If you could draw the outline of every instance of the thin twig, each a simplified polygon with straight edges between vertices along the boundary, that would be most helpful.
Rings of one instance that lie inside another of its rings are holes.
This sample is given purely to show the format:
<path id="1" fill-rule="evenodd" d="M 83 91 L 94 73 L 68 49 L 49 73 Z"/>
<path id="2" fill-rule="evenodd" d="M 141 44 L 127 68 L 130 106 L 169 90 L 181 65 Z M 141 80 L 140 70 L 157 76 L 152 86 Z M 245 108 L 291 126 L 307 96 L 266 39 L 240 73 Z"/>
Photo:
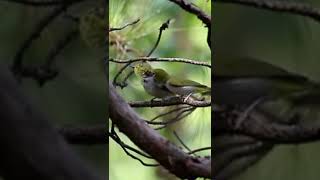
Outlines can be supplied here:
<path id="1" fill-rule="evenodd" d="M 154 166 L 152 167 L 157 166 L 159 166 L 159 164 L 149 164 L 144 162 L 144 161 L 137 157 L 133 155 L 128 151 L 127 152 L 127 147 L 125 147 L 123 143 L 119 143 L 118 141 L 120 140 L 113 134 L 110 134 L 110 137 L 116 141 L 127 155 L 134 159 L 139 161 L 142 165 L 147 166 Z"/>
<path id="2" fill-rule="evenodd" d="M 182 140 L 176 132 L 177 131 L 173 131 L 173 133 L 178 140 L 184 148 L 188 150 L 190 152 L 191 152 L 191 150 Z M 190 154 L 191 153 L 189 153 L 189 154 Z"/>
<path id="3" fill-rule="evenodd" d="M 158 166 L 158 164 L 149 164 L 144 162 L 144 161 L 130 153 L 131 152 L 127 151 L 127 148 L 147 158 L 153 158 L 143 153 L 138 150 L 134 149 L 134 148 L 129 146 L 122 142 L 120 138 L 117 134 L 115 130 L 115 126 L 113 122 L 112 121 L 111 129 L 111 133 L 110 131 L 109 136 L 116 142 L 117 142 L 126 154 L 132 158 L 139 161 L 142 165 L 147 166 Z"/>
<path id="4" fill-rule="evenodd" d="M 196 149 L 189 152 L 187 153 L 189 154 L 193 154 L 201 151 L 210 150 L 213 148 L 211 147 L 205 147 L 197 149 Z"/>
<path id="5" fill-rule="evenodd" d="M 159 34 L 156 42 L 154 46 L 151 50 L 147 55 L 146 57 L 149 57 L 154 51 L 157 47 L 160 41 L 162 35 L 162 31 L 163 31 L 169 27 L 170 19 L 168 20 L 164 23 L 163 23 L 159 29 Z"/>
<path id="6" fill-rule="evenodd" d="M 184 110 L 177 114 L 177 116 L 164 122 L 155 122 L 145 121 L 149 124 L 159 125 L 163 125 L 160 127 L 154 129 L 156 130 L 160 130 L 167 127 L 169 125 L 177 122 L 183 119 L 192 113 L 195 108 L 193 106 L 192 108 Z"/>
<path id="7" fill-rule="evenodd" d="M 126 148 L 133 151 L 138 154 L 142 156 L 147 158 L 152 159 L 152 157 L 132 147 L 126 144 L 122 141 L 121 140 L 120 138 L 114 129 L 114 127 L 115 127 L 113 123 L 112 124 L 111 133 L 110 131 L 109 136 L 111 136 L 117 143 L 125 148 Z"/>
<path id="8" fill-rule="evenodd" d="M 123 84 L 127 85 L 126 81 L 127 83 L 127 81 L 131 76 L 132 75 L 134 74 L 134 70 L 132 69 L 130 69 L 129 72 L 125 77 L 122 82 L 123 83 L 119 83 L 122 84 L 125 85 Z"/>
<path id="9" fill-rule="evenodd" d="M 131 62 L 128 62 L 128 63 L 121 67 L 122 68 L 118 71 L 113 80 L 113 83 L 111 83 L 115 86 L 119 86 L 121 89 L 127 86 L 127 83 L 125 81 L 119 82 L 117 82 L 118 77 L 119 77 L 126 68 L 131 65 Z"/>
<path id="10" fill-rule="evenodd" d="M 130 23 L 128 23 L 126 24 L 121 27 L 117 28 L 109 28 L 109 32 L 122 30 L 127 27 L 135 24 L 139 22 L 141 20 L 139 19 L 138 19 Z"/>
<path id="11" fill-rule="evenodd" d="M 179 121 L 177 120 L 181 120 L 179 118 L 183 113 L 188 112 L 194 110 L 194 107 L 190 107 L 188 108 L 187 108 L 183 110 L 178 113 L 177 114 L 175 117 L 169 120 L 165 121 L 156 121 L 158 122 L 150 121 L 146 120 L 145 122 L 149 123 L 147 124 L 156 125 L 166 125 Z"/>
<path id="12" fill-rule="evenodd" d="M 158 115 L 151 119 L 150 121 L 154 121 L 159 118 L 170 114 L 173 113 L 182 109 L 188 108 L 190 106 L 188 105 L 186 106 L 181 106 L 179 107 L 164 113 Z"/>

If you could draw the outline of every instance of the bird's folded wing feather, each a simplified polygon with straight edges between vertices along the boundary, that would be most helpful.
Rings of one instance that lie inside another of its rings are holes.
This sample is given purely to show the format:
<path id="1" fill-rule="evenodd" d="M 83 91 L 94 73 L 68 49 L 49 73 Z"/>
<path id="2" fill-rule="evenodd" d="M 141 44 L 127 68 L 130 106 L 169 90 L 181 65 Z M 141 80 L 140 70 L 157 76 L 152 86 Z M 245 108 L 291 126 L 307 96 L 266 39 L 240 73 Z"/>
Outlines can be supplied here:
<path id="1" fill-rule="evenodd" d="M 169 85 L 177 87 L 187 86 L 202 87 L 208 87 L 206 86 L 194 81 L 186 79 L 170 79 L 168 82 Z"/>

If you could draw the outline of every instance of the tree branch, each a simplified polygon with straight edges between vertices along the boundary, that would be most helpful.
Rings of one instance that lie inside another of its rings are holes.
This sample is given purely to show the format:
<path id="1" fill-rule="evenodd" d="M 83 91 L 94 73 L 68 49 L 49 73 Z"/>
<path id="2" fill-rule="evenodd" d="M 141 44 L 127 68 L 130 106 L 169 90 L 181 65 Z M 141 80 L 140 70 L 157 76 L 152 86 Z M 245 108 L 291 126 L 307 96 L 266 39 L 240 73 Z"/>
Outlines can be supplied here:
<path id="1" fill-rule="evenodd" d="M 129 102 L 129 105 L 132 107 L 138 108 L 145 107 L 161 107 L 177 105 L 186 104 L 195 107 L 207 107 L 211 106 L 211 101 L 206 100 L 202 101 L 195 100 L 191 98 L 185 99 L 184 97 L 174 96 L 168 99 L 164 99 L 148 101 L 141 101 Z"/>
<path id="2" fill-rule="evenodd" d="M 163 31 L 169 27 L 170 19 L 168 20 L 160 26 L 159 31 L 158 37 L 156 42 L 152 49 L 150 51 L 146 56 L 146 57 L 150 57 L 151 55 L 158 46 L 159 43 L 161 39 L 162 33 Z"/>
<path id="3" fill-rule="evenodd" d="M 120 131 L 127 135 L 136 145 L 157 160 L 161 165 L 167 169 L 172 173 L 181 178 L 186 178 L 193 179 L 197 177 L 202 177 L 211 178 L 211 158 L 207 158 L 193 157 L 184 152 L 173 144 L 164 138 L 146 124 L 131 108 L 116 92 L 115 88 L 111 85 L 113 84 L 109 82 L 109 101 L 110 99 L 109 110 L 110 118 L 112 122 L 116 124 Z"/>
<path id="4" fill-rule="evenodd" d="M 284 12 L 307 17 L 311 18 L 317 21 L 318 22 L 320 22 L 320 10 L 311 6 L 311 5 L 304 3 L 297 2 L 291 1 L 270 0 L 269 0 L 212 0 L 215 2 L 223 3 L 238 4 L 263 9 L 280 12 Z"/>
<path id="5" fill-rule="evenodd" d="M 211 65 L 209 63 L 197 60 L 193 60 L 182 58 L 165 58 L 147 57 L 137 57 L 139 58 L 134 58 L 126 60 L 110 59 L 109 60 L 110 62 L 121 63 L 132 63 L 140 61 L 158 62 L 175 62 L 191 64 L 195 65 L 204 66 L 210 68 L 211 68 Z"/>
<path id="6" fill-rule="evenodd" d="M 175 3 L 181 7 L 183 9 L 190 13 L 195 15 L 208 27 L 207 42 L 208 45 L 211 51 L 211 16 L 208 15 L 200 9 L 191 3 L 189 3 L 184 0 L 168 0 Z"/>
<path id="7" fill-rule="evenodd" d="M 1 124 L 0 129 L 0 175 L 5 179 L 11 180 L 16 179 L 39 179 L 54 180 L 58 179 L 63 180 L 100 180 L 72 150 L 57 131 L 50 125 L 48 120 L 40 113 L 36 111 L 34 107 L 22 93 L 20 87 L 6 67 L 1 66 L 0 77 L 0 120 Z"/>
<path id="8" fill-rule="evenodd" d="M 43 0 L 39 1 L 35 0 L 1 0 L 4 1 L 11 2 L 20 4 L 32 6 L 37 7 L 43 7 L 50 6 L 63 5 L 73 3 L 84 1 L 85 0 Z"/>
<path id="9" fill-rule="evenodd" d="M 58 130 L 62 136 L 63 135 L 66 141 L 71 144 L 90 145 L 103 144 L 107 144 L 108 142 L 108 136 L 107 125 L 99 125 L 101 126 L 87 127 L 78 127 L 66 128 L 66 127 L 57 129 Z"/>
<path id="10" fill-rule="evenodd" d="M 193 3 L 189 3 L 184 0 L 168 0 L 175 3 L 181 7 L 181 8 L 190 13 L 195 15 L 208 27 L 212 26 L 211 25 L 211 16 L 208 15 L 200 9 L 192 4 Z"/>
<path id="11" fill-rule="evenodd" d="M 213 127 L 213 132 L 215 136 L 221 134 L 241 134 L 253 137 L 260 140 L 269 141 L 273 143 L 278 144 L 305 143 L 320 140 L 320 126 L 316 124 L 309 126 L 304 125 L 300 124 L 282 124 L 280 120 L 268 113 L 260 111 L 252 111 L 248 116 L 240 125 L 237 121 L 240 119 L 235 116 L 231 118 L 225 118 L 215 113 L 216 122 L 220 124 Z"/>
<path id="12" fill-rule="evenodd" d="M 136 24 L 141 20 L 139 19 L 136 20 L 130 23 L 128 23 L 120 27 L 112 28 L 112 27 L 108 29 L 108 31 L 109 33 L 113 31 L 118 31 L 123 29 L 129 26 L 131 26 Z"/>

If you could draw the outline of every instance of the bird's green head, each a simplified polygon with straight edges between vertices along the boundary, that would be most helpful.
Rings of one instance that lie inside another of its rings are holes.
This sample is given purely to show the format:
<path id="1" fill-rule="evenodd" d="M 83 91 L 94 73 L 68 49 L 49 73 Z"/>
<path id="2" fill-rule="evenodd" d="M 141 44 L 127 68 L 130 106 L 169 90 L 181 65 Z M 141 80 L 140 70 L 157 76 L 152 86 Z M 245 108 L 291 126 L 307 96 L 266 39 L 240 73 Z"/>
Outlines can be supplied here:
<path id="1" fill-rule="evenodd" d="M 144 62 L 142 63 L 136 64 L 134 67 L 134 71 L 136 75 L 142 78 L 144 78 L 149 77 L 154 75 L 154 72 L 151 66 L 151 65 L 146 62 Z"/>
<path id="2" fill-rule="evenodd" d="M 165 70 L 161 69 L 154 69 L 155 76 L 155 80 L 158 82 L 166 82 L 170 77 L 170 76 Z"/>

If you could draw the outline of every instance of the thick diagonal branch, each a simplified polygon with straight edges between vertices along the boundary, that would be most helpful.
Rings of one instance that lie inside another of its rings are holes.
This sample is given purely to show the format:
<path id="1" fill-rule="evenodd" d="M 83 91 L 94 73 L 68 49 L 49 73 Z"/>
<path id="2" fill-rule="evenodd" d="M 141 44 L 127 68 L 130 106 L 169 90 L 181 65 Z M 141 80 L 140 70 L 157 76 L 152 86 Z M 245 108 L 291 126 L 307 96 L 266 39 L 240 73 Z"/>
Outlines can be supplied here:
<path id="1" fill-rule="evenodd" d="M 0 147 L 0 175 L 6 179 L 39 179 L 54 180 L 58 179 L 63 180 L 96 180 L 101 178 L 96 177 L 76 155 L 66 143 L 60 134 L 51 126 L 46 118 L 39 112 L 35 109 L 23 94 L 17 82 L 7 68 L 1 67 L 0 76 Z"/>
<path id="2" fill-rule="evenodd" d="M 117 94 L 115 89 L 109 81 L 109 109 L 110 119 L 115 123 L 119 130 L 128 136 L 139 148 L 143 150 L 157 160 L 158 162 L 172 173 L 181 178 L 193 179 L 197 177 L 202 177 L 211 178 L 211 158 L 192 157 L 164 138 L 157 132 L 147 125 L 129 105 Z"/>

